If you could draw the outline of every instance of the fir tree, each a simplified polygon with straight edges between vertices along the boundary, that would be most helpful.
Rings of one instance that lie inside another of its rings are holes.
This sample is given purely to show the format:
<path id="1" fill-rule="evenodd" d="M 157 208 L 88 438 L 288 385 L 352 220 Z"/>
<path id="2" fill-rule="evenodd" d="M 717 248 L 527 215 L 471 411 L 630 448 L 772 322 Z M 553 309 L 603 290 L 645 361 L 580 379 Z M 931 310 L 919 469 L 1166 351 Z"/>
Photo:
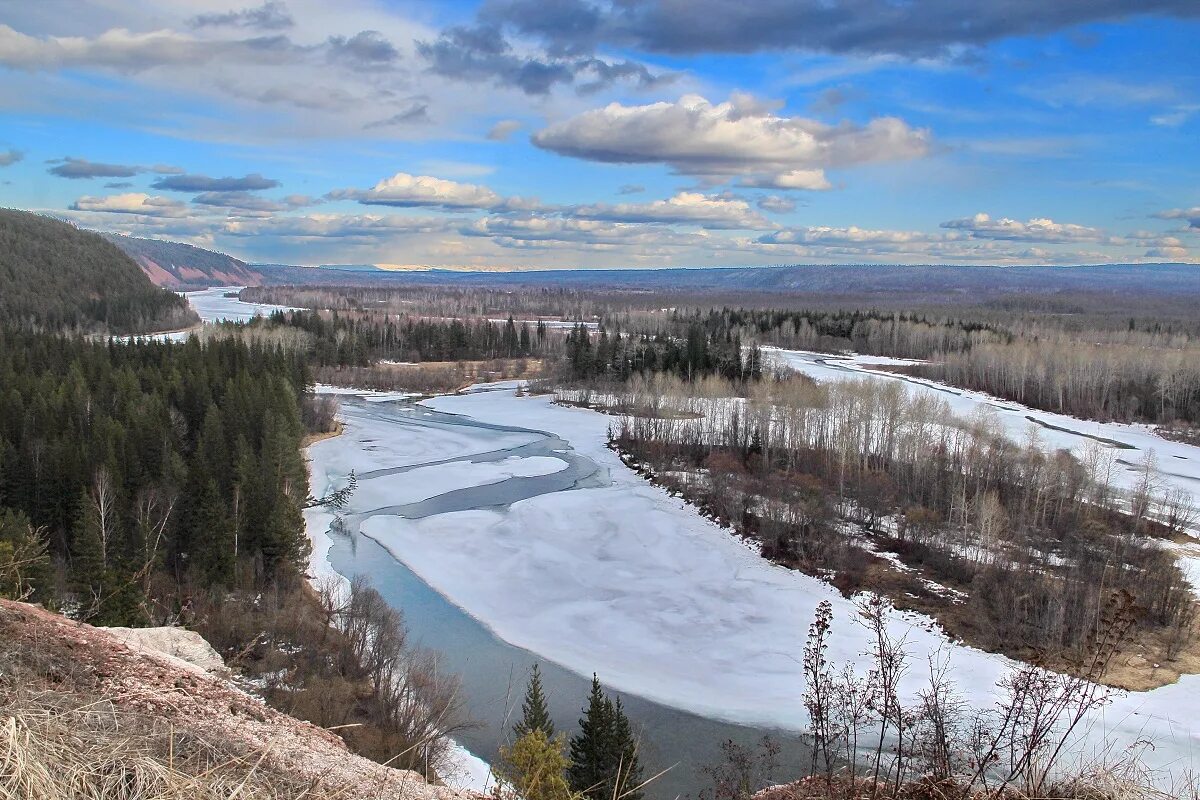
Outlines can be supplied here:
<path id="1" fill-rule="evenodd" d="M 594 675 L 588 703 L 579 722 L 580 732 L 570 740 L 570 755 L 571 765 L 568 776 L 572 790 L 594 800 L 611 800 L 608 789 L 609 779 L 612 773 L 612 744 L 611 739 L 613 707 L 603 691 L 598 677 Z"/>
<path id="2" fill-rule="evenodd" d="M 594 674 L 591 692 L 580 725 L 580 733 L 570 741 L 570 752 L 572 765 L 568 773 L 572 790 L 592 800 L 641 800 L 642 792 L 633 790 L 641 783 L 642 769 L 637 754 L 637 742 L 619 697 L 615 701 L 605 695 L 598 680 Z"/>
<path id="3" fill-rule="evenodd" d="M 543 732 L 548 740 L 554 739 L 555 733 L 555 727 L 548 711 L 547 701 L 542 685 L 539 665 L 535 663 L 533 667 L 522 708 L 523 715 L 521 720 L 516 723 L 513 728 L 514 738 L 520 738 L 533 731 L 537 730 Z"/>

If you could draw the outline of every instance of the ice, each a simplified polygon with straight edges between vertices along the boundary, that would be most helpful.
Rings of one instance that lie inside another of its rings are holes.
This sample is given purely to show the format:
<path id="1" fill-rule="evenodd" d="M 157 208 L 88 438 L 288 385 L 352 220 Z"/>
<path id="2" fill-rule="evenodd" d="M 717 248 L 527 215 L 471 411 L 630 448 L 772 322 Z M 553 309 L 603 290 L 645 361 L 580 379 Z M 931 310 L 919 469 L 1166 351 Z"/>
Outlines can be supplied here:
<path id="1" fill-rule="evenodd" d="M 243 302 L 235 297 L 226 297 L 225 294 L 235 294 L 245 287 L 215 287 L 204 290 L 183 293 L 203 322 L 209 323 L 225 321 L 234 322 L 248 322 L 256 316 L 265 316 L 277 310 L 290 310 L 290 307 L 265 304 L 259 304 Z"/>
<path id="2" fill-rule="evenodd" d="M 1174 487 L 1189 492 L 1195 505 L 1200 506 L 1200 448 L 1164 439 L 1146 425 L 1098 422 L 1040 410 L 978 392 L 959 389 L 933 381 L 867 369 L 863 366 L 914 363 L 906 360 L 864 356 L 834 356 L 812 352 L 765 348 L 763 352 L 768 359 L 787 366 L 820 381 L 863 379 L 879 381 L 904 381 L 909 392 L 929 395 L 946 402 L 956 416 L 966 418 L 984 409 L 991 411 L 1010 437 L 1019 443 L 1028 441 L 1031 427 L 1036 429 L 1041 446 L 1048 450 L 1066 449 L 1079 456 L 1086 447 L 1100 444 L 1112 451 L 1118 460 L 1111 479 L 1114 486 L 1127 490 L 1137 484 L 1145 457 L 1152 453 L 1156 462 L 1155 477 L 1159 488 Z"/>
<path id="3" fill-rule="evenodd" d="M 419 577 L 503 639 L 586 676 L 596 672 L 613 688 L 721 720 L 789 729 L 804 727 L 802 653 L 805 632 L 820 601 L 833 603 L 835 618 L 829 660 L 862 663 L 869 641 L 853 603 L 819 580 L 769 563 L 723 529 L 626 468 L 605 443 L 612 416 L 552 404 L 550 396 L 516 397 L 513 382 L 462 395 L 431 398 L 426 407 L 465 417 L 463 428 L 430 425 L 420 409 L 394 403 L 343 404 L 344 435 L 310 446 L 314 493 L 343 486 L 350 469 L 371 478 L 361 482 L 356 507 L 438 494 L 516 474 L 544 474 L 559 459 L 540 457 L 472 463 L 470 457 L 531 443 L 535 434 L 469 426 L 470 421 L 552 432 L 611 474 L 611 485 L 543 494 L 505 507 L 442 513 L 413 521 L 392 515 L 372 516 L 362 523 L 362 532 L 381 543 Z M 1177 684 L 1121 697 L 1086 723 L 1073 752 L 1088 757 L 1114 753 L 1145 739 L 1155 743 L 1144 755 L 1148 765 L 1180 774 L 1200 761 L 1200 677 L 1186 675 Z M 911 701 L 922 684 L 927 658 L 948 654 L 955 684 L 973 706 L 989 705 L 1012 661 L 949 641 L 931 619 L 895 613 L 888 623 L 895 637 L 905 637 L 913 664 L 902 688 Z M 310 510 L 307 519 L 316 542 L 333 517 Z M 394 471 L 398 468 L 468 458 L 465 462 Z"/>

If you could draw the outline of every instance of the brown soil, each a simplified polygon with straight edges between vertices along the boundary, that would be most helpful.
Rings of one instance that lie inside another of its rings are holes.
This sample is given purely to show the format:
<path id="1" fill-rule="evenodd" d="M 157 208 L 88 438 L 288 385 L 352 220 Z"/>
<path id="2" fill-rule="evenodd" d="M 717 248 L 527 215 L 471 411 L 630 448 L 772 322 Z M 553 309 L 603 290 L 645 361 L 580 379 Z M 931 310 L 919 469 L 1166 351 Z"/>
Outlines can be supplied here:
<path id="1" fill-rule="evenodd" d="M 351 753 L 335 734 L 272 709 L 219 677 L 165 654 L 134 650 L 107 632 L 27 604 L 0 600 L 0 717 L 7 708 L 20 715 L 19 698 L 55 698 L 56 703 L 81 708 L 102 707 L 202 741 L 222 752 L 253 756 L 256 769 L 278 775 L 280 781 L 301 782 L 313 788 L 310 797 L 348 796 L 403 798 L 407 800 L 467 800 L 475 795 L 430 785 L 417 773 L 389 768 Z"/>

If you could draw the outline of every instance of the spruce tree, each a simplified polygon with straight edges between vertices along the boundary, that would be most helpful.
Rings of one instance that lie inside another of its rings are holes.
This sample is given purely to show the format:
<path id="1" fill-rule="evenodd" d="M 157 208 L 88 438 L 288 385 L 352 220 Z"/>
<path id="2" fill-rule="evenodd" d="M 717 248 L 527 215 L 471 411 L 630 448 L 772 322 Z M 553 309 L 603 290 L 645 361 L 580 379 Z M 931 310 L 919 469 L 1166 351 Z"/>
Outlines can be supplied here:
<path id="1" fill-rule="evenodd" d="M 533 731 L 538 730 L 542 731 L 548 740 L 553 740 L 555 733 L 555 728 L 549 713 L 546 699 L 541 682 L 539 665 L 535 663 L 533 667 L 522 708 L 523 716 L 513 727 L 514 738 L 518 739 Z"/>
<path id="2" fill-rule="evenodd" d="M 630 723 L 624 711 L 619 696 L 613 706 L 613 726 L 612 730 L 613 750 L 618 760 L 615 769 L 615 796 L 629 800 L 642 800 L 643 792 L 636 789 L 642 782 L 642 768 L 637 754 L 638 744 Z"/>
<path id="3" fill-rule="evenodd" d="M 594 800 L 611 800 L 608 789 L 609 779 L 612 773 L 612 754 L 611 739 L 613 706 L 604 694 L 598 676 L 594 675 L 588 703 L 584 710 L 584 716 L 579 720 L 580 732 L 570 741 L 570 757 L 572 764 L 568 771 L 568 777 L 572 790 Z"/>

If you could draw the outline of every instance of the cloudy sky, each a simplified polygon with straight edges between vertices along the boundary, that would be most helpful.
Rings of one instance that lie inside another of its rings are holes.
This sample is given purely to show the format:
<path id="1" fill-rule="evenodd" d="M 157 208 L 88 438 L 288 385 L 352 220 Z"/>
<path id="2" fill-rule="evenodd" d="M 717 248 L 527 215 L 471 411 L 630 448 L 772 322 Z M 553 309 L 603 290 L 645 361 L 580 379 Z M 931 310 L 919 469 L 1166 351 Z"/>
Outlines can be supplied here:
<path id="1" fill-rule="evenodd" d="M 0 205 L 50 212 L 89 227 L 192 242 L 257 262 L 513 268 L 701 266 L 808 263 L 1081 263 L 1200 260 L 1200 4 L 1195 0 L 503 0 L 424 2 L 386 0 L 97 0 L 0 0 Z"/>

